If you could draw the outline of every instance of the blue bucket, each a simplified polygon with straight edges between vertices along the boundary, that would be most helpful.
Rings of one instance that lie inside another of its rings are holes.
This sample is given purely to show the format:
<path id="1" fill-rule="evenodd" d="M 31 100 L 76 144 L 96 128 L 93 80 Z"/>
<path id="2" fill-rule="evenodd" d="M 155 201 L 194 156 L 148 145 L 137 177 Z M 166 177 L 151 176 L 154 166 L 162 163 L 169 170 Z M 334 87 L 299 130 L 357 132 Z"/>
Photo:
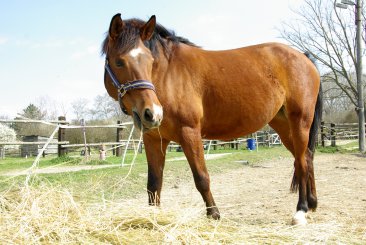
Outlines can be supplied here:
<path id="1" fill-rule="evenodd" d="M 247 149 L 251 150 L 255 150 L 256 148 L 256 143 L 255 139 L 250 138 L 248 139 L 247 140 Z"/>

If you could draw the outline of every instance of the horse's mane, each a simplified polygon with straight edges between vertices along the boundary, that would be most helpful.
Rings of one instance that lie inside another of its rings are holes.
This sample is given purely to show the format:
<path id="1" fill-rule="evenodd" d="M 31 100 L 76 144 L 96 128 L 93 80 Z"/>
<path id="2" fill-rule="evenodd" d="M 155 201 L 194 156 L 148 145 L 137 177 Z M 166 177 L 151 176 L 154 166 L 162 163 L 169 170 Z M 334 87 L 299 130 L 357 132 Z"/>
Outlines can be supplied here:
<path id="1" fill-rule="evenodd" d="M 177 36 L 174 31 L 172 31 L 157 23 L 155 27 L 154 33 L 150 40 L 144 42 L 145 46 L 150 49 L 154 56 L 158 55 L 158 45 L 159 43 L 162 47 L 165 55 L 169 55 L 172 50 L 172 45 L 168 44 L 178 45 L 181 43 L 196 47 L 199 47 L 187 39 L 183 37 Z M 132 19 L 124 20 L 124 25 L 123 29 L 116 42 L 117 44 L 115 48 L 117 49 L 119 53 L 125 53 L 136 47 L 140 34 L 140 29 L 146 22 L 139 19 Z M 109 38 L 107 33 L 106 37 L 102 45 L 102 51 L 101 51 L 104 55 L 108 53 L 108 46 Z"/>

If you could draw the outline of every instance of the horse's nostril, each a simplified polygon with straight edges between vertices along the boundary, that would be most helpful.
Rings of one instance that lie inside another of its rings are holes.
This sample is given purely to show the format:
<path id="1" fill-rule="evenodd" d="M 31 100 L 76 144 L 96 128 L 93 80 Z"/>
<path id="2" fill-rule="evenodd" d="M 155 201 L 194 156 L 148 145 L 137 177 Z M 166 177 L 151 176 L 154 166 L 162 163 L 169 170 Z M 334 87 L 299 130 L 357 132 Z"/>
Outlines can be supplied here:
<path id="1" fill-rule="evenodd" d="M 144 113 L 144 119 L 149 122 L 153 122 L 154 121 L 153 119 L 153 115 L 150 109 L 146 109 Z"/>

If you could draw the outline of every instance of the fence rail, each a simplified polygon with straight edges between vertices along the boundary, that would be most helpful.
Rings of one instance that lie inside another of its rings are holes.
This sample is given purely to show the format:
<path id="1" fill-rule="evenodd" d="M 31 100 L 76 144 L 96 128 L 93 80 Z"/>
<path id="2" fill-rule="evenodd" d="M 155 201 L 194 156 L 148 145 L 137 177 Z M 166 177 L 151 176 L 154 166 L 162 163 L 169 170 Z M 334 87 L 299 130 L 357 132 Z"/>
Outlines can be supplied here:
<path id="1" fill-rule="evenodd" d="M 337 145 L 336 141 L 354 140 L 358 139 L 359 135 L 358 134 L 358 123 L 339 123 L 321 122 L 320 134 L 320 138 L 321 144 L 324 147 L 328 145 L 333 146 L 333 147 Z"/>
<path id="2" fill-rule="evenodd" d="M 0 142 L 0 146 L 7 145 L 43 145 L 47 143 L 42 141 L 32 142 L 17 141 L 15 142 Z M 50 142 L 49 145 L 65 145 L 69 144 L 69 141 L 64 141 L 60 142 Z"/>
<path id="3" fill-rule="evenodd" d="M 35 152 L 30 155 L 37 155 L 40 150 L 47 144 L 46 153 L 54 153 L 56 149 L 56 151 L 59 156 L 63 155 L 67 153 L 69 148 L 73 148 L 84 147 L 89 149 L 94 146 L 109 145 L 114 146 L 110 149 L 113 149 L 114 153 L 120 156 L 121 152 L 120 147 L 126 145 L 126 143 L 122 138 L 121 132 L 128 126 L 134 124 L 131 122 L 122 123 L 121 121 L 117 121 L 117 124 L 109 125 L 70 125 L 70 122 L 67 121 L 65 117 L 59 117 L 58 120 L 50 121 L 38 120 L 26 119 L 22 119 L 10 120 L 0 119 L 0 123 L 5 123 L 9 124 L 16 123 L 22 123 L 27 124 L 32 123 L 43 124 L 53 126 L 58 129 L 57 132 L 58 137 L 54 139 L 50 139 L 49 138 L 50 142 L 45 141 L 36 139 L 36 141 L 14 141 L 8 142 L 0 141 L 0 158 L 5 158 L 5 146 L 31 146 L 36 148 L 32 148 L 31 152 Z M 70 144 L 70 142 L 65 139 L 66 134 L 66 130 L 71 129 L 80 129 L 84 131 L 93 128 L 115 128 L 117 133 L 116 142 L 93 143 L 89 143 L 79 144 Z M 15 153 L 16 149 L 15 148 L 11 148 L 10 151 Z M 29 150 L 27 148 L 27 156 L 29 156 L 28 152 Z M 23 155 L 23 148 L 21 148 L 22 152 L 21 155 Z M 20 149 L 16 148 L 18 149 L 18 155 Z"/>
<path id="4" fill-rule="evenodd" d="M 138 140 L 131 139 L 129 141 L 122 138 L 122 131 L 133 125 L 133 122 L 122 123 L 118 120 L 117 124 L 107 125 L 72 125 L 67 121 L 65 117 L 60 117 L 55 121 L 29 120 L 5 120 L 1 119 L 0 123 L 38 123 L 50 125 L 53 125 L 58 128 L 57 139 L 48 143 L 57 148 L 57 152 L 59 156 L 66 154 L 70 148 L 74 148 L 80 150 L 80 148 L 88 148 L 90 153 L 90 147 L 113 146 L 107 150 L 113 150 L 113 155 L 122 156 L 122 147 L 129 147 L 128 143 L 129 142 L 133 143 L 130 147 L 134 147 Z M 336 141 L 343 140 L 352 140 L 358 138 L 358 123 L 347 123 L 339 124 L 323 122 L 322 121 L 319 136 L 322 147 L 328 145 L 336 146 Z M 70 144 L 70 142 L 66 140 L 66 130 L 73 129 L 80 129 L 84 131 L 89 128 L 116 128 L 116 142 L 88 142 L 84 138 L 84 143 L 78 144 Z M 206 147 L 211 146 L 214 150 L 218 147 L 229 147 L 237 149 L 240 147 L 246 148 L 245 144 L 248 138 L 252 138 L 256 139 L 257 146 L 269 146 L 281 144 L 281 139 L 275 132 L 267 131 L 259 131 L 246 138 L 239 138 L 228 141 L 211 140 L 213 141 L 203 140 L 203 142 Z M 5 146 L 13 146 L 17 145 L 21 146 L 32 145 L 38 146 L 38 150 L 46 145 L 46 141 L 29 142 L 19 141 L 6 142 L 0 141 L 0 158 L 5 156 Z M 173 142 L 169 145 L 168 150 L 175 150 L 180 147 L 178 143 Z M 139 150 L 141 151 L 144 146 L 142 144 Z"/>

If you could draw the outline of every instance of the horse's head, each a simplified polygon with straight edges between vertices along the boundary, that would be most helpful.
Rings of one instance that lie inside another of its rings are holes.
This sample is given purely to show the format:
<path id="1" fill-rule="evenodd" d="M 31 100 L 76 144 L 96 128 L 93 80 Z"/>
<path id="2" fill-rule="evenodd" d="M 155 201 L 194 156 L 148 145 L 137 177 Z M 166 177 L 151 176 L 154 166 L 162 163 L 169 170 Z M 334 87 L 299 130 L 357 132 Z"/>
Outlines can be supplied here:
<path id="1" fill-rule="evenodd" d="M 148 42 L 154 33 L 156 22 L 155 16 L 152 16 L 149 21 L 143 24 L 136 22 L 123 22 L 119 13 L 112 18 L 108 34 L 103 45 L 103 51 L 106 56 L 106 70 L 104 78 L 105 87 L 110 96 L 119 101 L 123 111 L 132 116 L 135 124 L 139 129 L 143 131 L 160 126 L 163 116 L 163 110 L 155 92 L 155 88 L 151 81 L 152 79 L 152 71 L 154 59 L 150 49 L 145 46 L 144 42 Z"/>

